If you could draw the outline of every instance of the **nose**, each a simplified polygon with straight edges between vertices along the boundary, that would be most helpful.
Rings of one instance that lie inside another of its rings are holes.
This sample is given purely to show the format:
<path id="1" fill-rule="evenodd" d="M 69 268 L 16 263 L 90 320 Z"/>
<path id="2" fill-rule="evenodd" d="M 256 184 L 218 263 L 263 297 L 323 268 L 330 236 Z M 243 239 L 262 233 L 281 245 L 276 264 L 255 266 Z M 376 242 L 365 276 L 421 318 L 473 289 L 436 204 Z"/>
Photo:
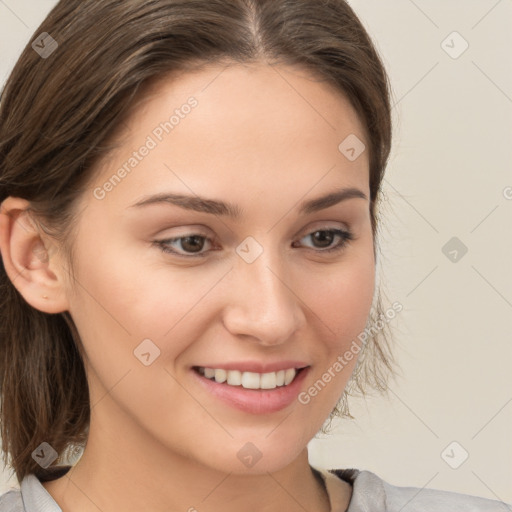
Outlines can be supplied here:
<path id="1" fill-rule="evenodd" d="M 225 306 L 223 318 L 225 327 L 235 336 L 248 337 L 263 345 L 275 345 L 283 343 L 290 339 L 305 323 L 304 306 L 303 300 L 294 288 L 285 265 L 277 256 L 272 256 L 269 250 L 265 250 L 254 262 L 248 263 L 239 258 L 236 262 L 227 285 L 231 291 L 227 294 L 228 300 Z"/>

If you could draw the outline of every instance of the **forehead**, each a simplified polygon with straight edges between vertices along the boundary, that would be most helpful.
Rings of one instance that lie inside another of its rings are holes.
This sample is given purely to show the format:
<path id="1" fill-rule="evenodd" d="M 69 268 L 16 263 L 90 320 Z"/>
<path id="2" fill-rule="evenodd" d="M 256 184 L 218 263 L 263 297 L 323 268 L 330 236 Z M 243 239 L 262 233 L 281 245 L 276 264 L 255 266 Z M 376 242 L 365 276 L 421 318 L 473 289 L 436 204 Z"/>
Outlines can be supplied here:
<path id="1" fill-rule="evenodd" d="M 349 161 L 338 147 L 347 137 L 356 137 L 368 147 L 362 125 L 354 109 L 343 93 L 301 68 L 262 64 L 246 64 L 213 65 L 193 72 L 185 72 L 162 78 L 146 86 L 137 104 L 132 110 L 119 139 L 119 147 L 110 156 L 96 185 L 105 181 L 139 148 L 150 143 L 152 149 L 130 170 L 129 174 L 110 196 L 133 202 L 144 193 L 157 193 L 165 188 L 199 194 L 208 191 L 222 197 L 224 184 L 242 190 L 250 188 L 253 193 L 269 192 L 276 187 L 283 193 L 305 193 L 321 180 L 335 185 L 354 186 L 368 190 L 368 156 L 366 150 L 354 161 Z"/>
<path id="2" fill-rule="evenodd" d="M 203 66 L 197 71 L 181 72 L 155 79 L 143 88 L 140 100 L 132 113 L 132 120 L 141 121 L 141 116 L 161 118 L 183 105 L 192 95 L 199 101 L 201 115 L 196 117 L 195 128 L 199 128 L 199 121 L 205 126 L 215 124 L 216 131 L 230 127 L 238 133 L 265 134 L 261 129 L 268 125 L 278 128 L 292 127 L 295 133 L 305 135 L 312 132 L 324 132 L 329 129 L 342 135 L 350 130 L 364 140 L 363 127 L 357 113 L 344 93 L 326 80 L 301 67 L 286 65 L 228 63 Z M 302 120 L 308 123 L 296 124 Z"/>

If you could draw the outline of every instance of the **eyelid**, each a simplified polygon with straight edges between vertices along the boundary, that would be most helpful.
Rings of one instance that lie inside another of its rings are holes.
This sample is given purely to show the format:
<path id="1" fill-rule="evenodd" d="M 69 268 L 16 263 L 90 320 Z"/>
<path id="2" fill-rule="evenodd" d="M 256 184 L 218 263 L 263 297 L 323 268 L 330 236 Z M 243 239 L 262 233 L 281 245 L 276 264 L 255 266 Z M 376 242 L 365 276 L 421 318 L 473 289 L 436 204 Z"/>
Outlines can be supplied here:
<path id="1" fill-rule="evenodd" d="M 342 223 L 338 221 L 335 225 L 331 225 L 330 222 L 336 222 L 334 221 L 317 221 L 310 225 L 304 229 L 299 232 L 298 236 L 302 237 L 313 233 L 317 231 L 340 230 L 346 232 L 350 232 L 351 230 L 349 226 L 346 222 Z"/>

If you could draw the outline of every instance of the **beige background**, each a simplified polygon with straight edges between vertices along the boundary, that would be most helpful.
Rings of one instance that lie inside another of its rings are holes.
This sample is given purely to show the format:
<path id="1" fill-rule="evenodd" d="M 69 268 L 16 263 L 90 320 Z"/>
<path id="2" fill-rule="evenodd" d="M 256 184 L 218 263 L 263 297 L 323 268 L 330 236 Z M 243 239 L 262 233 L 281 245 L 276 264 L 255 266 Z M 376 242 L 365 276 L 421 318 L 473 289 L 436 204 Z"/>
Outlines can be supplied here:
<path id="1" fill-rule="evenodd" d="M 319 467 L 353 467 L 371 470 L 392 484 L 452 490 L 512 502 L 512 342 L 510 332 L 512 313 L 512 83 L 512 2 L 508 0 L 428 0 L 352 0 L 352 4 L 377 44 L 391 77 L 394 98 L 395 142 L 384 186 L 385 190 L 382 277 L 389 299 L 403 304 L 404 309 L 391 324 L 396 333 L 396 353 L 404 375 L 393 383 L 389 399 L 376 397 L 352 402 L 352 411 L 357 420 L 340 422 L 334 435 L 313 440 L 310 444 L 310 463 Z M 3 84 L 18 55 L 55 2 L 47 0 L 0 0 L 0 83 Z M 453 263 L 441 249 L 454 236 L 469 249 L 465 255 Z M 465 451 L 470 456 L 456 470 L 449 466 L 442 455 L 453 440 L 459 444 L 444 457 L 454 465 Z M 5 470 L 0 482 L 0 492 L 18 484 Z M 450 57 L 463 48 L 464 39 L 469 46 L 459 57 Z"/>

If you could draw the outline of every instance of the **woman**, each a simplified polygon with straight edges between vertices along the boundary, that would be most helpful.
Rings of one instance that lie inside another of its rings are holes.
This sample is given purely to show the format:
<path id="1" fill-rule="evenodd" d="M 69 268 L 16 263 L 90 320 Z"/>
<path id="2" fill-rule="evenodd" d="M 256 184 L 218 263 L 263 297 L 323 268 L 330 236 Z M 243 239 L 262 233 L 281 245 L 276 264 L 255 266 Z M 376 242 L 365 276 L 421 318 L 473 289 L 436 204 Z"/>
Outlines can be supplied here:
<path id="1" fill-rule="evenodd" d="M 383 390 L 394 366 L 384 328 L 366 330 L 401 307 L 396 302 L 385 311 L 375 284 L 378 195 L 391 144 L 388 79 L 369 37 L 350 7 L 343 1 L 158 0 L 70 0 L 58 2 L 23 53 L 4 88 L 0 113 L 0 247 L 2 255 L 2 445 L 22 486 L 0 497 L 0 510 L 38 511 L 197 510 L 292 511 L 503 510 L 500 502 L 443 491 L 395 487 L 369 471 L 352 469 L 325 471 L 308 465 L 307 443 L 333 415 L 349 416 L 346 398 L 350 391 Z M 77 464 L 63 464 L 69 454 L 85 448 Z"/>

